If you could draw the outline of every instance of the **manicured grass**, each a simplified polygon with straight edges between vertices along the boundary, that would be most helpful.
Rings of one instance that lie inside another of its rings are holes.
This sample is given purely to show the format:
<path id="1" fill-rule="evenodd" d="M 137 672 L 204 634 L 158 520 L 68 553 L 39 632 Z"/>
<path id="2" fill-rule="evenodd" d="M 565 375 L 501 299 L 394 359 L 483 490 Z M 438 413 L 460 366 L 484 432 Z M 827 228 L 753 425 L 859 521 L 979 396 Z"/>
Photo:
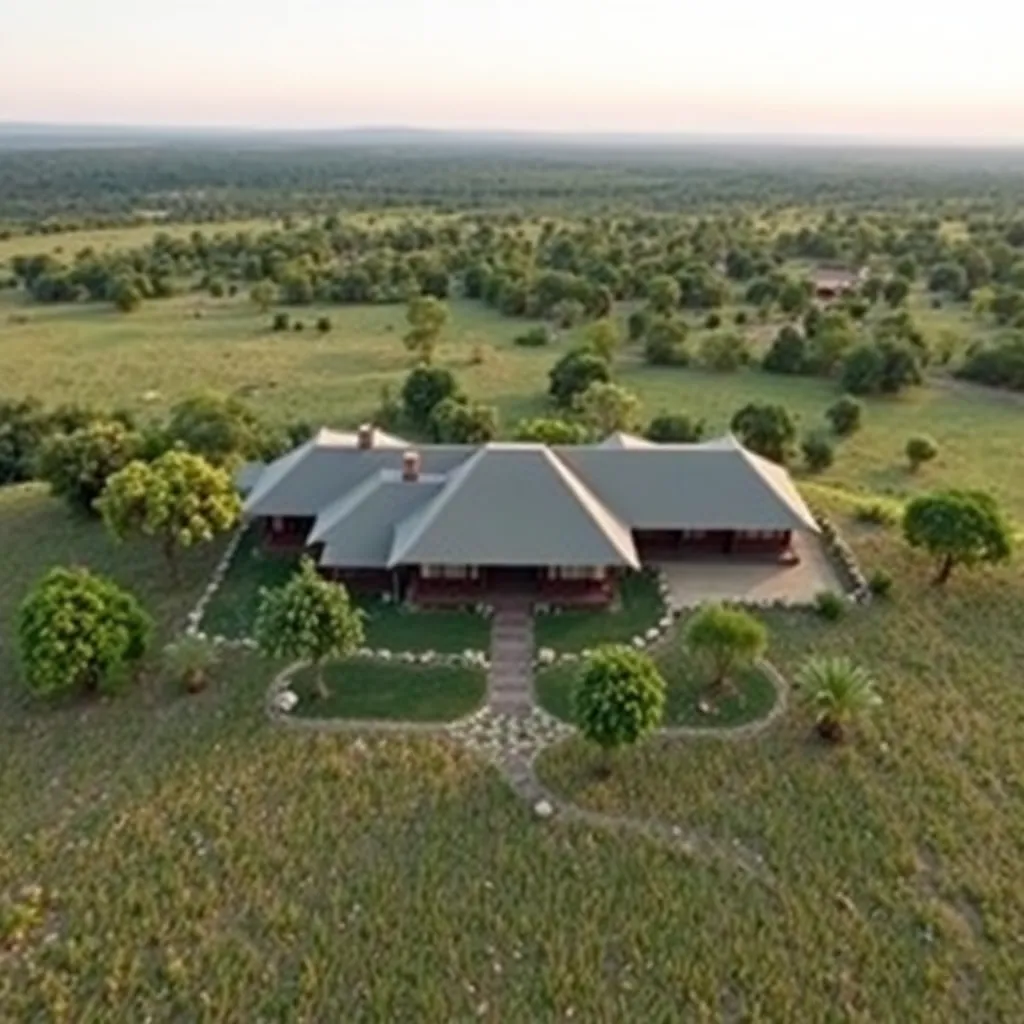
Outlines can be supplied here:
<path id="1" fill-rule="evenodd" d="M 385 719 L 422 722 L 447 722 L 471 713 L 482 703 L 486 686 L 484 674 L 481 670 L 457 666 L 421 666 L 378 662 L 365 659 L 353 659 L 325 666 L 324 675 L 330 695 L 325 701 L 316 697 L 312 669 L 303 669 L 295 677 L 291 688 L 301 698 L 293 714 L 317 718 Z"/>
<path id="2" fill-rule="evenodd" d="M 414 611 L 365 595 L 353 596 L 364 612 L 365 646 L 396 651 L 437 651 L 441 653 L 458 653 L 467 649 L 485 650 L 489 643 L 489 622 L 481 616 L 465 611 Z M 268 553 L 261 548 L 254 533 L 250 531 L 244 538 L 221 587 L 208 605 L 203 622 L 204 632 L 235 638 L 251 635 L 258 610 L 260 587 L 276 587 L 287 581 L 297 566 L 298 556 Z"/>
<path id="3" fill-rule="evenodd" d="M 535 637 L 538 648 L 547 647 L 560 652 L 576 652 L 604 643 L 627 642 L 656 625 L 664 612 L 656 580 L 651 574 L 634 573 L 622 578 L 619 587 L 619 605 L 612 611 L 563 611 L 556 614 L 539 614 L 535 620 Z"/>
<path id="4" fill-rule="evenodd" d="M 737 672 L 732 681 L 732 688 L 717 696 L 709 691 L 706 671 L 693 662 L 678 639 L 674 637 L 654 656 L 666 682 L 667 689 L 664 722 L 665 726 L 683 726 L 712 729 L 735 727 L 766 717 L 775 703 L 776 693 L 772 680 L 760 669 L 753 667 Z M 582 667 L 578 663 L 558 666 L 539 672 L 536 682 L 538 698 L 545 709 L 566 721 L 572 721 L 572 694 Z M 701 712 L 698 705 L 704 700 L 711 709 L 708 713 Z"/>

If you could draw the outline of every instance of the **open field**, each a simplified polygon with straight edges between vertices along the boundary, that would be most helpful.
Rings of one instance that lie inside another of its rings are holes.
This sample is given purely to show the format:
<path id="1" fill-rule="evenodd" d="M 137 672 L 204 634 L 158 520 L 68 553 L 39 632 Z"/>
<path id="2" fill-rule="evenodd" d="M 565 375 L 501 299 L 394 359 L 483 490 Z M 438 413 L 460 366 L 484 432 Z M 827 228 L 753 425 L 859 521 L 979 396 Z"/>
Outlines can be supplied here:
<path id="1" fill-rule="evenodd" d="M 130 317 L 103 308 L 26 306 L 9 294 L 0 298 L 0 360 L 3 364 L 2 393 L 7 396 L 35 395 L 50 403 L 74 401 L 160 413 L 179 398 L 206 387 L 246 396 L 260 412 L 275 420 L 295 419 L 350 427 L 373 413 L 382 385 L 398 388 L 411 364 L 400 339 L 405 329 L 404 310 L 399 306 L 307 308 L 298 314 L 308 325 L 304 332 L 274 333 L 268 329 L 270 315 L 260 315 L 247 301 L 191 296 L 149 303 Z M 1019 455 L 1024 413 L 1018 403 L 997 400 L 982 390 L 948 389 L 933 384 L 896 399 L 868 400 L 863 431 L 841 446 L 836 463 L 821 479 L 847 488 L 900 495 L 941 484 L 992 488 L 1018 519 L 1024 519 L 1024 475 L 1006 471 Z M 571 331 L 547 349 L 518 348 L 511 341 L 528 322 L 505 318 L 480 304 L 455 300 L 437 359 L 455 371 L 471 396 L 497 404 L 506 427 L 522 417 L 546 413 L 547 369 L 575 337 Z M 799 415 L 802 429 L 817 428 L 837 391 L 831 382 L 748 371 L 723 375 L 697 370 L 648 367 L 628 348 L 619 356 L 618 379 L 642 398 L 646 418 L 662 411 L 684 411 L 706 419 L 710 433 L 724 431 L 734 410 L 752 400 L 780 402 Z M 915 477 L 907 473 L 902 452 L 907 437 L 920 433 L 930 434 L 940 445 L 940 457 Z M 330 315 L 335 329 L 325 336 L 309 329 L 320 313 Z M 484 347 L 484 364 L 471 366 L 470 355 L 475 344 Z M 27 323 L 11 322 L 12 312 L 29 317 Z"/>
<path id="2" fill-rule="evenodd" d="M 610 781 L 594 782 L 591 754 L 575 743 L 545 759 L 545 777 L 588 805 L 656 815 L 756 849 L 777 879 L 773 888 L 725 865 L 691 861 L 630 836 L 539 824 L 482 763 L 434 741 L 370 741 L 363 751 L 348 738 L 275 731 L 262 718 L 261 699 L 274 668 L 240 655 L 221 669 L 209 692 L 189 699 L 155 679 L 113 701 L 51 709 L 27 708 L 14 698 L 11 626 L 14 609 L 31 580 L 53 562 L 84 561 L 135 587 L 169 634 L 196 596 L 215 553 L 189 561 L 180 591 L 168 589 L 157 551 L 144 546 L 116 548 L 33 486 L 0 491 L 0 534 L 20 540 L 6 555 L 0 600 L 4 741 L 0 760 L 0 921 L 19 910 L 28 927 L 4 950 L 0 1003 L 12 1020 L 258 1019 L 441 1020 L 687 1019 L 1000 1021 L 1016 1019 L 1024 989 L 1024 899 L 1018 882 L 1024 847 L 1024 760 L 1017 733 L 1024 709 L 1018 671 L 1024 657 L 1024 579 L 1019 568 L 956 578 L 945 595 L 926 587 L 928 566 L 906 555 L 891 533 L 846 526 L 868 569 L 885 565 L 898 579 L 894 600 L 829 626 L 812 617 L 771 616 L 773 660 L 790 674 L 809 650 L 850 651 L 878 675 L 887 706 L 847 750 L 828 753 L 809 741 L 809 720 L 797 710 L 757 742 L 684 742 L 627 753 Z"/>

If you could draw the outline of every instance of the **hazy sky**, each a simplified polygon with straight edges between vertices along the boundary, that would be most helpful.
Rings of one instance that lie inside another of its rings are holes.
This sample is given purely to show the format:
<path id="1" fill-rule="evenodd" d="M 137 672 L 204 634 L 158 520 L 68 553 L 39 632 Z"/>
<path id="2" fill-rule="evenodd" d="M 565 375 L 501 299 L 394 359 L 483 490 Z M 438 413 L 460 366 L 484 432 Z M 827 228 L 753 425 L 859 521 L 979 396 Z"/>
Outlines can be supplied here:
<path id="1" fill-rule="evenodd" d="M 1024 5 L 1018 0 L 700 0 L 250 0 L 177 0 L 155 5 L 139 0 L 9 0 L 0 16 L 0 120 L 106 123 L 328 127 L 368 125 L 604 131 L 725 132 L 854 134 L 888 138 L 1024 142 Z"/>

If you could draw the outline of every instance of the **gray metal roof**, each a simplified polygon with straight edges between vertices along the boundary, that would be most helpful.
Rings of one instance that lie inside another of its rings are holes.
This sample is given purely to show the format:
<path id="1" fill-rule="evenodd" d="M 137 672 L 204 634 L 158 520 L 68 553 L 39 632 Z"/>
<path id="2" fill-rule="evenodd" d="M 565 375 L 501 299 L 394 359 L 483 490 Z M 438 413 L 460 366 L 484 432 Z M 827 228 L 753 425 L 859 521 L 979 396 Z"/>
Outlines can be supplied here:
<path id="1" fill-rule="evenodd" d="M 430 503 L 444 487 L 448 478 L 442 475 L 422 476 L 416 481 L 405 481 L 399 471 L 382 470 L 372 476 L 323 511 L 318 517 L 308 539 L 309 544 L 322 543 L 324 547 L 319 562 L 325 567 L 382 568 L 387 566 L 394 541 L 396 526 L 419 508 Z"/>
<path id="2" fill-rule="evenodd" d="M 450 474 L 447 484 L 429 506 L 423 506 L 398 527 L 389 564 L 457 564 L 523 566 L 552 565 L 575 566 L 639 565 L 631 534 L 545 446 L 525 444 L 488 444 Z"/>
<path id="3" fill-rule="evenodd" d="M 242 508 L 245 517 L 288 516 L 315 517 L 329 505 L 382 469 L 401 469 L 403 451 L 411 446 L 378 432 L 372 449 L 358 449 L 355 434 L 342 434 L 324 430 L 308 442 L 268 465 L 249 494 Z M 426 446 L 421 449 L 422 471 L 427 474 L 446 473 L 472 455 L 477 449 L 473 446 Z M 382 446 L 380 440 L 382 436 L 395 443 Z"/>
<path id="4" fill-rule="evenodd" d="M 819 530 L 815 521 L 784 469 L 745 450 L 735 438 L 729 436 L 698 444 L 655 445 L 647 449 L 618 449 L 587 446 L 554 448 L 555 453 L 620 520 L 635 529 Z"/>
<path id="5" fill-rule="evenodd" d="M 653 443 L 644 438 L 621 431 L 610 434 L 597 446 L 602 449 L 626 449 L 649 448 L 654 447 Z"/>

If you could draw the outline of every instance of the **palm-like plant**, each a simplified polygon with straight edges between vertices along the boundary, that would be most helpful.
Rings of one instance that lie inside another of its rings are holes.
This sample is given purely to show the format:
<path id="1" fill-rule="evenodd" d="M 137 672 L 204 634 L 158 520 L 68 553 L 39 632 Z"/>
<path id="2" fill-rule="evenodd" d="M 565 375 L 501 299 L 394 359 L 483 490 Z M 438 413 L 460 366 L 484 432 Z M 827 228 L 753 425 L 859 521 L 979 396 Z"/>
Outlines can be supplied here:
<path id="1" fill-rule="evenodd" d="M 851 721 L 877 707 L 882 703 L 874 680 L 868 671 L 845 657 L 812 657 L 803 666 L 796 676 L 797 686 L 817 711 L 816 728 L 821 737 L 831 742 L 838 743 L 844 740 L 847 726 Z"/>

